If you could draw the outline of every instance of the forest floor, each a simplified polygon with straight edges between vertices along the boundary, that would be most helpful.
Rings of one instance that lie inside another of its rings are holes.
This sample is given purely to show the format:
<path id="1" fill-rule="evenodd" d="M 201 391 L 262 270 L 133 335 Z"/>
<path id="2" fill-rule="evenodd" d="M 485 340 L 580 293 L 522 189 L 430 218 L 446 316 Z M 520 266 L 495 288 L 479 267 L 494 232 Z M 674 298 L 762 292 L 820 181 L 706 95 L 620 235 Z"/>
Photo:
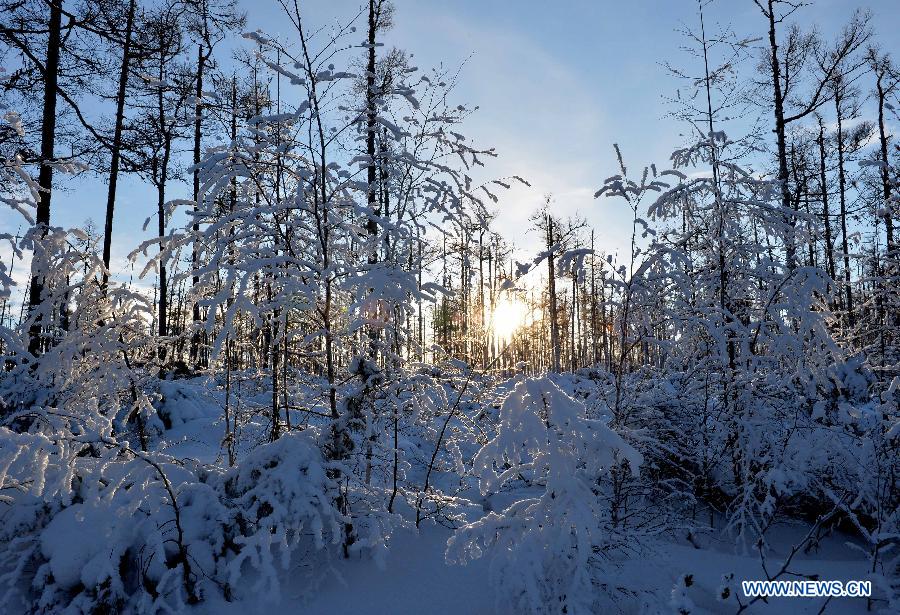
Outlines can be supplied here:
<path id="1" fill-rule="evenodd" d="M 383 562 L 357 556 L 346 559 L 297 556 L 284 575 L 280 595 L 249 592 L 230 604 L 215 599 L 198 606 L 195 612 L 212 615 L 263 615 L 297 613 L 337 615 L 350 614 L 392 615 L 430 613 L 440 615 L 508 613 L 503 602 L 497 603 L 490 578 L 490 560 L 486 557 L 464 565 L 446 564 L 443 553 L 452 530 L 426 521 L 417 532 L 411 518 L 405 526 L 393 531 Z M 686 594 L 695 606 L 691 613 L 733 613 L 738 609 L 733 597 L 726 602 L 718 600 L 723 574 L 733 574 L 736 581 L 766 579 L 756 548 L 741 548 L 729 534 L 714 530 L 691 534 L 687 530 L 641 546 L 640 554 L 616 566 L 617 572 L 608 579 L 609 613 L 672 613 L 672 589 L 686 575 L 692 575 L 692 584 Z M 174 457 L 196 459 L 205 463 L 222 463 L 222 392 L 199 381 L 178 381 L 166 392 L 169 406 L 178 408 L 179 418 L 157 443 L 159 449 Z M 823 539 L 814 551 L 797 553 L 790 571 L 817 576 L 822 580 L 866 579 L 866 561 L 850 536 L 836 534 Z M 808 527 L 798 524 L 778 527 L 770 532 L 771 551 L 766 556 L 769 571 L 778 570 L 785 556 L 807 533 Z M 779 598 L 753 604 L 746 613 L 821 613 L 826 598 Z M 846 614 L 866 613 L 865 598 L 833 598 L 824 612 Z M 265 436 L 265 424 L 249 422 L 245 427 L 247 447 Z M 268 393 L 259 394 L 259 406 L 265 406 Z M 473 515 L 482 507 L 472 506 Z"/>

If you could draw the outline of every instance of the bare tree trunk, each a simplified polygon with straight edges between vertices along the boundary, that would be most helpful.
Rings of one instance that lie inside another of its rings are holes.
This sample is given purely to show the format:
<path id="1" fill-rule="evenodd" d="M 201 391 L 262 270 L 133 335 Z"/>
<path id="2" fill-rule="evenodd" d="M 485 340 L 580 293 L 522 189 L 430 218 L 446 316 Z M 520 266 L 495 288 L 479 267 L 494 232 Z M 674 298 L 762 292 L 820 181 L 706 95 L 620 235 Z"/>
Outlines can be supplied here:
<path id="1" fill-rule="evenodd" d="M 40 190 L 36 213 L 35 224 L 36 238 L 29 292 L 29 305 L 32 311 L 38 309 L 43 299 L 47 263 L 42 244 L 47 234 L 50 221 L 50 209 L 52 189 L 54 152 L 56 129 L 56 113 L 61 37 L 62 9 L 63 0 L 56 2 L 50 2 L 47 51 L 43 77 L 44 81 L 44 95 L 42 121 L 40 164 L 38 183 Z M 43 322 L 38 316 L 29 328 L 29 352 L 37 357 L 44 349 L 46 345 L 42 335 L 42 327 L 52 324 Z"/>
<path id="2" fill-rule="evenodd" d="M 422 249 L 422 239 L 417 235 L 416 240 L 418 253 L 417 272 L 417 288 L 419 292 L 418 303 L 417 324 L 420 361 L 425 362 L 425 351 L 424 306 L 421 292 L 422 288 L 423 278 Z"/>
<path id="3" fill-rule="evenodd" d="M 600 356 L 598 351 L 597 328 L 597 297 L 596 274 L 596 255 L 594 252 L 595 247 L 594 240 L 594 232 L 592 229 L 591 234 L 591 270 L 590 293 L 590 320 L 592 364 L 596 366 L 600 360 Z"/>
<path id="4" fill-rule="evenodd" d="M 380 1 L 369 0 L 368 21 L 368 31 L 366 89 L 366 126 L 367 130 L 366 145 L 368 158 L 367 175 L 367 203 L 371 214 L 367 222 L 367 230 L 372 239 L 378 234 L 378 225 L 374 216 L 378 214 L 378 207 L 376 195 L 376 143 L 377 99 L 375 82 L 376 78 L 376 57 L 375 48 L 376 40 L 377 18 L 376 8 L 380 6 Z M 369 263 L 377 262 L 377 247 L 369 256 Z"/>
<path id="5" fill-rule="evenodd" d="M 576 371 L 577 367 L 576 338 L 577 312 L 577 274 L 573 265 L 571 273 L 572 281 L 572 299 L 570 333 L 570 365 L 572 374 Z"/>
<path id="6" fill-rule="evenodd" d="M 271 376 L 272 386 L 271 409 L 271 418 L 272 422 L 270 436 L 270 440 L 274 442 L 280 435 L 279 372 L 280 346 L 278 342 L 279 318 L 279 311 L 276 309 L 272 317 L 272 332 L 273 338 L 271 346 Z"/>
<path id="7" fill-rule="evenodd" d="M 232 353 L 232 342 L 230 334 L 226 339 L 226 368 L 225 401 L 224 413 L 225 429 L 224 442 L 228 457 L 229 466 L 233 467 L 235 463 L 235 431 L 230 407 L 231 401 L 232 377 L 232 363 L 230 358 Z"/>
<path id="8" fill-rule="evenodd" d="M 478 245 L 479 253 L 479 285 L 478 298 L 480 314 L 481 348 L 481 365 L 483 369 L 487 365 L 488 359 L 487 327 L 485 298 L 484 289 L 485 282 L 484 269 L 484 250 L 483 239 L 485 229 L 481 228 L 479 234 L 479 241 Z"/>
<path id="9" fill-rule="evenodd" d="M 844 272 L 844 285 L 848 326 L 852 329 L 854 325 L 854 313 L 853 298 L 851 286 L 851 275 L 847 222 L 846 193 L 846 182 L 843 135 L 843 121 L 841 103 L 842 97 L 841 86 L 838 82 L 835 88 L 834 97 L 837 121 L 837 131 L 836 136 L 837 142 L 839 190 L 840 214 L 840 219 L 842 235 L 842 245 Z"/>
<path id="10" fill-rule="evenodd" d="M 833 249 L 833 237 L 831 223 L 831 216 L 829 208 L 829 195 L 828 190 L 824 126 L 821 117 L 819 119 L 819 135 L 817 141 L 819 147 L 820 175 L 820 181 L 822 205 L 823 209 L 824 236 L 825 248 L 824 246 L 826 268 L 830 277 L 834 280 L 836 277 L 836 272 Z"/>
<path id="11" fill-rule="evenodd" d="M 377 238 L 378 232 L 377 218 L 381 213 L 376 191 L 377 181 L 376 144 L 378 94 L 376 90 L 376 54 L 375 50 L 377 29 L 382 0 L 369 0 L 368 17 L 366 92 L 366 152 L 368 157 L 367 168 L 367 202 L 369 213 L 366 227 L 372 246 L 368 256 L 368 264 L 375 265 L 379 259 Z M 374 360 L 378 350 L 378 325 L 372 325 L 368 327 L 369 345 L 369 354 Z M 369 308 L 369 317 L 375 316 L 381 308 L 373 303 Z"/>
<path id="12" fill-rule="evenodd" d="M 193 211 L 196 217 L 199 207 L 200 187 L 199 168 L 201 149 L 203 79 L 205 70 L 206 58 L 202 44 L 198 44 L 197 67 L 195 89 L 193 160 L 194 167 L 192 197 L 194 201 Z M 195 296 L 192 306 L 192 316 L 195 329 L 191 335 L 190 358 L 195 369 L 200 367 L 200 337 L 199 324 L 201 320 L 200 306 Z M 197 243 L 199 234 L 199 223 L 195 216 L 192 228 L 194 243 L 191 258 L 191 263 L 193 271 L 192 281 L 195 291 L 199 283 L 199 277 L 196 272 L 199 266 L 199 256 Z"/>
<path id="13" fill-rule="evenodd" d="M 399 411 L 395 404 L 393 411 L 393 458 L 392 481 L 392 489 L 387 511 L 393 513 L 394 502 L 398 491 L 399 456 Z"/>
<path id="14" fill-rule="evenodd" d="M 778 162 L 778 178 L 781 194 L 781 203 L 786 224 L 788 228 L 785 248 L 786 266 L 789 273 L 796 268 L 795 217 L 788 213 L 790 208 L 791 200 L 789 185 L 789 177 L 787 157 L 786 130 L 784 107 L 784 99 L 781 83 L 781 67 L 778 55 L 778 48 L 776 36 L 775 0 L 768 0 L 768 8 L 770 57 L 771 73 L 773 85 L 774 112 Z"/>
<path id="15" fill-rule="evenodd" d="M 557 307 L 555 270 L 555 260 L 553 255 L 554 237 L 554 224 L 553 219 L 548 212 L 545 219 L 547 227 L 546 232 L 547 248 L 548 276 L 549 312 L 551 340 L 551 351 L 552 371 L 558 373 L 561 371 L 560 362 L 560 340 Z"/>
<path id="16" fill-rule="evenodd" d="M 884 109 L 888 92 L 884 85 L 884 79 L 890 66 L 886 57 L 883 64 L 876 65 L 876 88 L 878 107 L 878 119 L 880 154 L 884 215 L 886 235 L 886 249 L 881 283 L 885 285 L 885 280 L 891 280 L 896 276 L 898 268 L 898 249 L 894 235 L 894 205 L 891 199 L 892 195 L 892 183 L 890 175 L 890 162 L 888 152 L 888 139 L 884 114 Z M 896 335 L 895 331 L 900 327 L 900 314 L 896 308 L 885 309 L 885 302 L 887 298 L 882 290 L 882 298 L 879 303 L 880 319 L 882 326 L 881 342 L 882 346 L 882 359 L 884 363 L 885 333 L 889 335 L 892 341 Z M 888 286 L 893 282 L 887 281 Z M 894 315 L 888 317 L 889 312 Z"/>
<path id="17" fill-rule="evenodd" d="M 135 0 L 130 0 L 127 13 L 125 35 L 117 95 L 115 123 L 111 154 L 111 162 L 105 219 L 103 250 L 104 271 L 102 275 L 102 285 L 104 292 L 107 286 L 111 255 L 111 244 L 115 202 L 122 144 L 122 136 L 124 120 L 124 108 L 130 60 L 135 8 Z"/>
<path id="18" fill-rule="evenodd" d="M 157 205 L 159 252 L 163 252 L 165 247 L 163 240 L 165 236 L 166 226 L 165 204 L 168 175 L 168 167 L 171 155 L 171 146 L 172 138 L 170 129 L 163 129 L 163 150 L 157 183 Z M 158 320 L 158 334 L 162 339 L 168 335 L 168 286 L 166 262 L 160 258 L 159 279 Z M 162 88 L 159 88 L 157 100 L 160 126 L 165 126 L 165 111 Z M 159 359 L 162 363 L 166 360 L 165 348 L 161 346 Z M 161 82 L 163 77 L 163 66 L 161 61 L 159 76 Z"/>
<path id="19" fill-rule="evenodd" d="M 876 85 L 878 108 L 878 120 L 882 185 L 884 206 L 886 210 L 884 217 L 886 229 L 886 244 L 888 260 L 896 258 L 896 251 L 897 247 L 895 243 L 892 206 L 891 199 L 892 184 L 890 176 L 890 162 L 888 154 L 888 139 L 884 111 L 887 93 L 883 82 L 885 75 L 884 70 L 878 70 Z"/>

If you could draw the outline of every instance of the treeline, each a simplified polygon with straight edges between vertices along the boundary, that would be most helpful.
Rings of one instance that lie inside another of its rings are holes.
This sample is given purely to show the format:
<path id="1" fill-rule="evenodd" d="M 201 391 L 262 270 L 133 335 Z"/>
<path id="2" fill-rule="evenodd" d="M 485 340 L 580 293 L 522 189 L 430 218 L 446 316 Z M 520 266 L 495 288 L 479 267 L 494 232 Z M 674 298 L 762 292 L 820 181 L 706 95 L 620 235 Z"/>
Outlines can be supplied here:
<path id="1" fill-rule="evenodd" d="M 899 73 L 889 54 L 879 47 L 868 13 L 856 13 L 834 41 L 786 20 L 788 14 L 799 21 L 811 15 L 782 3 L 760 3 L 759 37 L 739 37 L 725 26 L 707 37 L 700 27 L 682 32 L 697 62 L 684 67 L 669 59 L 666 68 L 680 82 L 677 96 L 669 98 L 672 118 L 690 130 L 687 146 L 674 152 L 669 164 L 678 171 L 711 174 L 714 186 L 702 194 L 695 186 L 669 207 L 636 206 L 641 184 L 621 189 L 634 220 L 624 254 L 608 254 L 594 240 L 594 231 L 581 219 L 558 220 L 549 206 L 534 215 L 532 230 L 546 248 L 533 262 L 520 263 L 508 256 L 501 241 L 467 233 L 439 247 L 442 278 L 458 292 L 438 307 L 434 337 L 468 359 L 486 365 L 480 348 L 490 344 L 490 316 L 498 289 L 507 287 L 536 314 L 513 339 L 504 365 L 526 361 L 537 370 L 574 370 L 600 363 L 610 370 L 624 344 L 630 368 L 665 363 L 668 345 L 678 342 L 682 320 L 670 318 L 679 301 L 695 306 L 700 287 L 717 295 L 723 329 L 746 328 L 751 319 L 737 313 L 753 306 L 740 296 L 750 283 L 777 297 L 784 272 L 817 269 L 828 275 L 821 296 L 827 296 L 828 330 L 846 350 L 864 353 L 884 384 L 897 374 L 897 239 L 895 235 L 898 148 L 891 138 L 891 121 L 896 121 Z M 676 250 L 691 284 L 674 295 L 664 286 L 655 288 L 638 310 L 628 307 L 629 285 L 651 283 L 645 275 L 634 280 L 634 272 L 649 273 L 652 261 Z M 739 194 L 732 191 L 739 167 L 745 173 L 778 181 L 778 194 Z M 750 280 L 733 270 L 737 259 L 752 255 L 753 274 Z M 569 250 L 592 252 L 558 266 L 555 261 Z M 482 286 L 482 270 L 490 271 L 488 287 Z M 650 189 L 655 198 L 667 186 Z"/>
<path id="2" fill-rule="evenodd" d="M 340 189 L 365 190 L 365 212 L 356 214 L 367 233 L 350 237 L 348 249 L 371 265 L 385 262 L 415 278 L 416 294 L 432 280 L 448 291 L 434 306 L 418 297 L 392 319 L 392 352 L 408 360 L 435 360 L 434 344 L 473 365 L 509 368 L 524 360 L 535 370 L 572 370 L 602 362 L 609 369 L 624 345 L 632 365 L 660 363 L 662 344 L 677 335 L 661 313 L 625 326 L 624 280 L 674 232 L 687 233 L 677 248 L 695 259 L 705 238 L 726 232 L 685 213 L 678 222 L 636 211 L 631 254 L 617 254 L 614 264 L 582 220 L 557 220 L 550 205 L 533 217 L 534 230 L 546 249 L 531 262 L 516 262 L 511 244 L 490 228 L 495 191 L 509 185 L 506 179 L 476 187 L 467 168 L 493 152 L 473 150 L 449 181 L 433 179 L 446 158 L 470 149 L 452 129 L 469 111 L 462 107 L 437 108 L 451 75 L 416 76 L 403 50 L 379 48 L 380 33 L 390 26 L 391 9 L 374 4 L 357 16 L 368 24 L 365 40 L 346 55 L 347 71 L 330 70 L 331 62 L 300 71 L 304 53 L 244 29 L 245 18 L 233 3 L 201 1 L 166 4 L 123 2 L 71 4 L 11 2 L 3 26 L 7 62 L 14 66 L 3 82 L 7 118 L 2 143 L 5 159 L 35 176 L 34 226 L 26 242 L 47 236 L 56 171 L 96 174 L 108 189 L 103 229 L 89 228 L 87 241 L 102 260 L 101 286 L 109 279 L 119 175 L 137 175 L 157 196 L 144 213 L 156 233 L 154 270 L 145 276 L 153 336 L 166 341 L 158 356 L 164 367 L 198 370 L 209 365 L 211 344 L 224 324 L 199 292 L 201 271 L 216 263 L 197 259 L 218 237 L 203 237 L 210 226 L 221 236 L 225 217 L 241 197 L 270 210 L 268 236 L 250 238 L 283 255 L 294 251 L 288 242 L 309 240 L 285 212 L 272 213 L 273 204 L 287 198 L 298 179 L 285 170 L 299 151 L 305 164 L 334 161 L 358 166 Z M 672 100 L 673 116 L 698 136 L 713 135 L 711 155 L 692 146 L 672 157 L 673 167 L 711 166 L 717 183 L 722 166 L 739 165 L 780 182 L 780 214 L 745 229 L 756 253 L 767 252 L 770 270 L 818 267 L 828 274 L 832 332 L 846 347 L 865 352 L 889 376 L 896 361 L 894 271 L 897 150 L 889 132 L 899 77 L 889 55 L 878 49 L 867 14 L 857 14 L 833 42 L 787 22 L 780 2 L 760 4 L 759 38 L 742 40 L 724 28 L 709 41 L 701 32 L 684 32 L 704 61 L 702 73 L 668 64 L 690 93 Z M 271 308 L 250 326 L 238 313 L 240 351 L 232 353 L 239 366 L 273 367 L 279 327 L 297 318 L 299 340 L 315 330 L 301 310 Z M 204 180 L 204 158 L 225 155 L 255 174 L 256 193 L 240 196 L 236 179 L 230 194 Z M 40 306 L 47 293 L 38 249 L 24 301 L 4 298 L 3 323 L 15 327 Z M 499 340 L 491 324 L 497 304 L 505 300 L 528 303 L 528 317 L 511 340 Z M 57 318 L 29 320 L 29 351 L 35 355 L 49 344 L 69 307 L 60 304 Z M 430 185 L 437 192 L 431 200 L 468 210 L 445 225 L 417 218 L 421 205 Z M 258 260 L 252 284 L 243 290 L 255 307 L 267 302 L 277 285 Z M 719 262 L 720 311 L 729 309 L 729 253 L 741 248 L 736 244 L 722 247 Z M 326 53 L 337 52 L 356 26 L 316 36 Z M 182 212 L 192 219 L 189 252 L 175 252 Z M 288 338 L 278 361 L 300 367 L 303 351 Z M 316 146 L 315 98 L 322 98 L 324 141 Z M 248 43 L 226 51 L 222 43 L 242 34 Z M 391 219 L 410 224 L 406 234 L 389 232 Z M 426 87 L 427 110 L 412 95 L 413 88 Z M 443 193 L 451 183 L 460 194 L 448 200 Z M 719 226 L 742 213 L 728 210 Z M 309 109 L 301 110 L 297 99 L 309 96 Z"/>

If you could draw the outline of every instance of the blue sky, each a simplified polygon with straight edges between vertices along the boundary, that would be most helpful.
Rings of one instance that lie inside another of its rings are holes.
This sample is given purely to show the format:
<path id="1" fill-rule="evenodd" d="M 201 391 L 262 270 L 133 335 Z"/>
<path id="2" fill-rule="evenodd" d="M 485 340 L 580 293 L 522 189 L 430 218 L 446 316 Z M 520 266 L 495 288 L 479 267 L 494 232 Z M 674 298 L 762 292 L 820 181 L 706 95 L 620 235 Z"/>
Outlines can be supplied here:
<path id="1" fill-rule="evenodd" d="M 612 144 L 618 142 L 633 173 L 650 162 L 665 167 L 671 150 L 680 144 L 682 127 L 665 117 L 669 109 L 662 96 L 672 94 L 679 85 L 661 64 L 668 60 L 676 65 L 697 62 L 679 49 L 685 39 L 675 30 L 683 25 L 697 27 L 696 0 L 569 0 L 563 1 L 459 0 L 451 2 L 397 0 L 393 41 L 415 52 L 419 66 L 465 64 L 457 93 L 462 100 L 481 107 L 465 128 L 479 143 L 496 147 L 500 155 L 491 167 L 499 176 L 515 172 L 528 178 L 535 188 L 517 190 L 501 199 L 498 228 L 523 248 L 531 248 L 537 239 L 521 236 L 529 215 L 540 205 L 544 193 L 552 193 L 560 215 L 581 214 L 596 228 L 598 243 L 609 251 L 624 248 L 629 229 L 628 214 L 618 201 L 592 199 L 604 179 L 617 171 Z M 798 14 L 806 27 L 815 23 L 828 38 L 860 7 L 872 9 L 877 37 L 895 56 L 899 54 L 900 1 L 892 0 L 861 2 L 853 0 L 820 0 Z M 752 0 L 717 0 L 706 8 L 707 29 L 712 31 L 715 23 L 730 24 L 739 36 L 761 36 L 768 26 Z M 327 13 L 340 3 L 318 1 L 306 4 Z"/>
<path id="2" fill-rule="evenodd" d="M 497 228 L 524 252 L 531 252 L 537 239 L 526 232 L 528 216 L 541 204 L 544 194 L 553 193 L 557 213 L 563 216 L 579 213 L 595 226 L 599 249 L 614 251 L 625 245 L 629 217 L 619 202 L 591 198 L 604 179 L 616 172 L 612 143 L 619 143 L 629 165 L 636 172 L 651 161 L 664 168 L 670 151 L 679 144 L 681 127 L 665 117 L 668 108 L 662 96 L 672 94 L 678 85 L 660 64 L 666 60 L 681 66 L 694 61 L 678 49 L 684 40 L 675 30 L 682 25 L 696 26 L 696 0 L 636 0 L 632 1 L 574 0 L 555 2 L 527 0 L 395 0 L 394 26 L 386 42 L 415 53 L 415 63 L 423 69 L 442 64 L 454 68 L 464 64 L 455 94 L 459 102 L 480 107 L 461 131 L 479 145 L 496 147 L 500 157 L 489 162 L 490 176 L 520 175 L 532 182 L 533 189 L 517 189 L 502 195 Z M 900 3 L 896 0 L 819 0 L 798 14 L 806 27 L 816 24 L 829 38 L 858 6 L 872 9 L 878 41 L 900 57 Z M 144 219 L 153 212 L 153 195 L 136 187 L 135 179 L 124 179 L 117 212 L 113 273 L 128 274 L 127 252 L 152 233 L 140 230 Z M 87 218 L 102 221 L 106 187 L 101 179 L 78 182 L 69 193 L 54 197 L 53 224 L 79 225 Z M 707 10 L 707 26 L 728 22 L 740 36 L 761 36 L 767 26 L 752 0 L 717 0 Z M 244 0 L 249 30 L 260 29 L 285 40 L 292 36 L 276 0 Z M 304 0 L 300 5 L 313 24 L 326 24 L 355 13 L 360 3 L 355 0 Z M 5 228 L 12 218 L 3 212 L 0 222 Z"/>

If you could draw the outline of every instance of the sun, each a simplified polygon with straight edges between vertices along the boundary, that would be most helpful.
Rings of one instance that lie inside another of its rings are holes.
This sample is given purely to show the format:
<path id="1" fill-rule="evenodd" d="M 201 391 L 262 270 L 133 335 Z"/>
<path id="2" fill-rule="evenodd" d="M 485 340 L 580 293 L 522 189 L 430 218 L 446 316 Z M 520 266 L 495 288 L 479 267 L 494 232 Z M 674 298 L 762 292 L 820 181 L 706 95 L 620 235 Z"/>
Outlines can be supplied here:
<path id="1" fill-rule="evenodd" d="M 527 306 L 521 301 L 514 297 L 511 296 L 500 299 L 495 305 L 490 320 L 490 326 L 497 338 L 506 341 L 510 341 L 515 333 L 519 329 L 525 324 L 528 313 Z"/>

